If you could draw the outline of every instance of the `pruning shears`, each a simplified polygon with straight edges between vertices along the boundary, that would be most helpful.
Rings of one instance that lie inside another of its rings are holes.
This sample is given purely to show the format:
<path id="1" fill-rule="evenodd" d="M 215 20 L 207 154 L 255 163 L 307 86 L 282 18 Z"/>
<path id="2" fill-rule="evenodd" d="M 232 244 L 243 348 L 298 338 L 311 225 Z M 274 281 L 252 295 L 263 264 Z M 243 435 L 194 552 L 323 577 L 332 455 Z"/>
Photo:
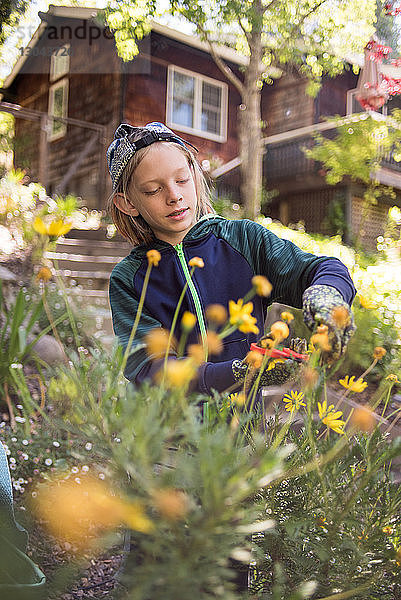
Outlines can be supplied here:
<path id="1" fill-rule="evenodd" d="M 250 347 L 251 351 L 255 351 L 260 353 L 264 355 L 268 354 L 270 358 L 292 359 L 299 363 L 305 362 L 309 360 L 309 355 L 299 353 L 287 347 L 285 347 L 280 350 L 275 348 L 271 349 L 267 348 L 263 348 L 256 343 L 251 343 Z"/>

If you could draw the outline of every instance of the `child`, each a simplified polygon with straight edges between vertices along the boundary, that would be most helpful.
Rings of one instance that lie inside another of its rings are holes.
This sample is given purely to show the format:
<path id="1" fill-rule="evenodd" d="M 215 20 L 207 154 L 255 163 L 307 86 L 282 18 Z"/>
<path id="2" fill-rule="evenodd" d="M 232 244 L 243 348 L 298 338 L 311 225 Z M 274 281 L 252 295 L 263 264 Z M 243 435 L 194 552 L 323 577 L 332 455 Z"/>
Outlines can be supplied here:
<path id="1" fill-rule="evenodd" d="M 199 367 L 192 389 L 209 395 L 213 389 L 220 391 L 230 388 L 244 376 L 241 363 L 251 346 L 263 333 L 267 307 L 274 301 L 303 309 L 305 322 L 312 329 L 319 323 L 327 324 L 334 357 L 343 353 L 354 328 L 350 306 L 356 291 L 345 266 L 338 259 L 307 254 L 288 241 L 280 239 L 262 226 L 250 220 L 227 220 L 215 214 L 211 207 L 205 178 L 187 142 L 160 123 L 155 122 L 142 127 L 120 124 L 106 153 L 113 186 L 110 211 L 118 231 L 134 245 L 133 251 L 113 269 L 110 281 L 110 299 L 114 329 L 123 347 L 127 347 L 137 310 L 148 262 L 146 254 L 150 249 L 157 249 L 162 256 L 158 268 L 152 268 L 143 309 L 127 363 L 125 374 L 130 381 L 140 383 L 156 374 L 162 362 L 147 354 L 144 338 L 153 328 L 162 327 L 169 331 L 178 300 L 186 281 L 188 285 L 180 314 L 188 310 L 197 316 L 197 324 L 188 337 L 187 345 L 198 342 L 199 335 L 206 336 L 205 308 L 217 304 L 228 306 L 229 301 L 243 298 L 252 287 L 252 278 L 256 275 L 264 275 L 273 285 L 270 297 L 255 296 L 253 313 L 257 328 L 246 334 L 236 331 L 225 339 L 222 353 L 209 359 Z M 345 307 L 350 317 L 339 323 L 333 318 L 333 309 L 338 306 Z M 191 280 L 187 263 L 195 257 L 202 257 L 205 267 L 195 269 Z M 168 359 L 176 360 L 173 354 Z"/>

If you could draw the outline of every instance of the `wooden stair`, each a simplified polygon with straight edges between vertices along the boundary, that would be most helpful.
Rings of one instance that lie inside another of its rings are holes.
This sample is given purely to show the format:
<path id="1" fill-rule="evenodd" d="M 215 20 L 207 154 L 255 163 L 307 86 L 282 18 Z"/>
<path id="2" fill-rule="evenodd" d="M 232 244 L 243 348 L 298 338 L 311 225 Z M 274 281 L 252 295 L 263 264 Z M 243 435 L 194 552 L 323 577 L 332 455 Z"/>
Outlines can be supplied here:
<path id="1" fill-rule="evenodd" d="M 114 339 L 111 321 L 111 315 L 108 297 L 108 285 L 110 274 L 114 266 L 131 251 L 131 246 L 120 237 L 107 239 L 106 228 L 101 228 L 97 230 L 82 230 L 74 229 L 69 232 L 67 236 L 59 239 L 55 251 L 49 251 L 45 255 L 53 264 L 55 274 L 63 279 L 68 293 L 77 304 L 83 305 L 93 314 L 96 325 L 93 335 L 102 341 L 106 346 L 110 346 Z"/>

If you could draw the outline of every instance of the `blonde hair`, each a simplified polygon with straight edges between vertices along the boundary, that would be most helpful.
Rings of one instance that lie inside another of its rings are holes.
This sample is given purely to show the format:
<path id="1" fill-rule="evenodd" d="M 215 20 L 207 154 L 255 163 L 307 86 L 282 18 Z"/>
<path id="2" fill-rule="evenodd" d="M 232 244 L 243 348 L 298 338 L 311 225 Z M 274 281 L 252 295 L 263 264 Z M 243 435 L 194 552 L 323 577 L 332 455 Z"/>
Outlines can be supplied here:
<path id="1" fill-rule="evenodd" d="M 131 242 L 134 246 L 151 243 L 155 238 L 153 231 L 142 216 L 133 217 L 120 210 L 114 201 L 114 198 L 117 193 L 123 194 L 125 201 L 130 203 L 128 196 L 128 189 L 135 171 L 148 152 L 151 145 L 137 151 L 132 157 L 123 172 L 117 188 L 108 199 L 107 204 L 107 209 L 111 217 L 116 228 L 120 234 Z M 193 175 L 197 199 L 196 216 L 196 221 L 206 214 L 215 213 L 210 200 L 210 190 L 204 174 L 202 170 L 191 151 L 188 148 L 174 142 L 166 141 L 154 142 L 156 144 L 167 144 L 178 149 L 185 157 L 191 170 Z M 137 139 L 141 137 L 141 133 L 139 133 Z"/>

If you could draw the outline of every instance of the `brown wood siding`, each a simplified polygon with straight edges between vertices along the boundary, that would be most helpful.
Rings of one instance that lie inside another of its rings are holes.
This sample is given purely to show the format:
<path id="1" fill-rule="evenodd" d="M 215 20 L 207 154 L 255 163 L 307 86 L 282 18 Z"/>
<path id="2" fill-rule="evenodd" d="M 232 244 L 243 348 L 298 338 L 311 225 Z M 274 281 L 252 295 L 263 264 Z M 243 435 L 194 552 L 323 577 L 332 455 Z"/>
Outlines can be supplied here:
<path id="1" fill-rule="evenodd" d="M 104 208 L 104 202 L 111 190 L 105 157 L 105 150 L 120 119 L 121 105 L 121 66 L 115 50 L 114 40 L 106 39 L 101 35 L 99 39 L 90 39 L 89 32 L 85 37 L 81 29 L 81 40 L 76 35 L 76 28 L 83 25 L 83 20 L 53 19 L 35 47 L 35 55 L 31 55 L 18 75 L 12 88 L 16 95 L 16 103 L 31 109 L 47 112 L 49 99 L 49 88 L 55 82 L 50 80 L 50 55 L 53 49 L 66 43 L 70 43 L 70 71 L 67 76 L 69 84 L 68 95 L 68 117 L 106 126 L 105 138 L 99 141 L 77 168 L 67 187 L 67 191 L 82 197 L 86 205 L 93 208 Z M 59 139 L 48 143 L 48 190 L 52 193 L 82 149 L 95 132 L 79 126 L 68 124 L 66 135 Z M 34 181 L 38 178 L 39 123 L 16 118 L 16 139 L 15 166 L 28 167 L 28 173 Z M 102 167 L 105 184 L 104 192 L 99 199 L 97 185 L 100 174 L 100 156 L 104 156 Z M 88 33 L 92 22 L 87 22 Z"/>
<path id="2" fill-rule="evenodd" d="M 358 77 L 350 70 L 334 78 L 324 77 L 322 82 L 322 86 L 316 99 L 316 122 L 323 121 L 322 117 L 337 115 L 344 116 L 346 113 L 347 95 L 347 91 L 356 88 Z"/>
<path id="3" fill-rule="evenodd" d="M 134 60 L 142 62 L 142 66 L 137 69 L 139 73 L 128 72 L 124 106 L 124 120 L 134 125 L 142 125 L 152 121 L 166 122 L 167 65 L 174 65 L 226 83 L 227 81 L 218 68 L 208 53 L 196 49 L 174 40 L 164 37 L 152 31 L 151 42 L 141 56 Z M 237 156 L 239 151 L 237 138 L 236 117 L 237 108 L 241 101 L 237 90 L 229 83 L 228 101 L 227 142 L 221 143 L 191 134 L 183 133 L 183 137 L 196 146 L 199 150 L 198 157 L 200 161 L 207 159 L 215 164 L 227 162 Z"/>
<path id="4" fill-rule="evenodd" d="M 275 80 L 272 86 L 264 85 L 262 96 L 262 118 L 265 124 L 263 135 L 268 136 L 310 125 L 314 123 L 314 102 L 312 98 L 306 94 L 306 81 L 289 75 L 284 75 L 281 79 Z"/>

